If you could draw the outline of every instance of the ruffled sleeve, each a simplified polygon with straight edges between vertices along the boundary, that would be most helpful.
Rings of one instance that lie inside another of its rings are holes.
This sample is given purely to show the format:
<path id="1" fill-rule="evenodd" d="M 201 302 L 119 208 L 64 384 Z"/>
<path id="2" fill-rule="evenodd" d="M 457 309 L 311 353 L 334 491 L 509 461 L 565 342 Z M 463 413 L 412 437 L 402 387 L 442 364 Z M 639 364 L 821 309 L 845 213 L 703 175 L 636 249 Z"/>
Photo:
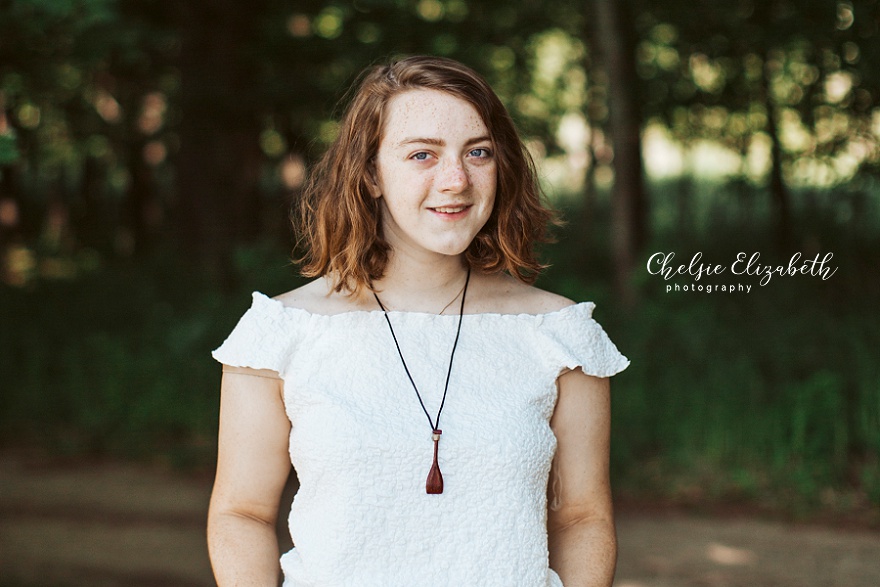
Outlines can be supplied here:
<path id="1" fill-rule="evenodd" d="M 608 377 L 623 371 L 631 362 L 620 352 L 601 326 L 591 317 L 595 304 L 591 302 L 583 302 L 546 315 L 538 327 L 538 334 L 551 368 L 557 373 L 567 369 L 581 368 L 585 373 L 599 377 Z"/>
<path id="2" fill-rule="evenodd" d="M 297 341 L 296 320 L 283 304 L 256 291 L 252 295 L 252 304 L 220 347 L 212 351 L 213 358 L 219 362 L 232 366 L 259 369 L 270 369 L 283 374 L 289 362 Z"/>

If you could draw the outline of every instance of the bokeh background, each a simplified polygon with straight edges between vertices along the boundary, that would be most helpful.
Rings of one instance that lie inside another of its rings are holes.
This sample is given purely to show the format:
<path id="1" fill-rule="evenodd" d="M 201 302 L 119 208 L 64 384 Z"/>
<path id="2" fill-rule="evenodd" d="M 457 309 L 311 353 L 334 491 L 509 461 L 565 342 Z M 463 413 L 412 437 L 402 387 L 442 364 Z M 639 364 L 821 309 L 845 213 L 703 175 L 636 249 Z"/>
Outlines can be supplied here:
<path id="1" fill-rule="evenodd" d="M 0 0 L 0 450 L 7 462 L 54 463 L 91 472 L 96 461 L 160 467 L 184 475 L 209 475 L 214 461 L 220 371 L 209 356 L 248 305 L 253 289 L 275 295 L 303 283 L 289 259 L 295 242 L 286 219 L 312 164 L 335 135 L 342 94 L 363 67 L 397 54 L 429 53 L 457 58 L 484 74 L 508 106 L 538 163 L 548 197 L 568 221 L 543 252 L 551 265 L 540 286 L 598 305 L 595 315 L 633 365 L 614 379 L 613 476 L 618 503 L 635 507 L 747 512 L 759 517 L 880 527 L 880 96 L 880 2 L 876 0 L 512 0 L 357 0 L 353 2 L 261 0 Z M 740 252 L 760 254 L 760 264 L 786 266 L 795 252 L 808 259 L 832 253 L 833 277 L 776 276 L 765 286 L 754 276 L 663 279 L 646 271 L 647 259 L 655 252 L 674 252 L 676 265 L 701 252 L 704 261 L 729 267 Z M 751 284 L 751 292 L 666 292 L 666 285 L 724 285 Z"/>

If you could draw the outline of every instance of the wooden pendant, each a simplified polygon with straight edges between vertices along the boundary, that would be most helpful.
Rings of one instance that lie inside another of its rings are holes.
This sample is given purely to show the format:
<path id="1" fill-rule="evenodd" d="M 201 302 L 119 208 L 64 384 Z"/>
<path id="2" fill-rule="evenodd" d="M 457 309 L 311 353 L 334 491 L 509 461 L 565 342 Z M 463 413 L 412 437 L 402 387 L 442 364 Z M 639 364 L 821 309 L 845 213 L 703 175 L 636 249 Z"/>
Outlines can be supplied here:
<path id="1" fill-rule="evenodd" d="M 443 490 L 443 478 L 438 463 L 438 450 L 439 440 L 443 430 L 435 429 L 433 431 L 432 438 L 434 445 L 433 463 L 427 478 L 426 485 L 426 490 L 427 494 L 442 494 Z"/>

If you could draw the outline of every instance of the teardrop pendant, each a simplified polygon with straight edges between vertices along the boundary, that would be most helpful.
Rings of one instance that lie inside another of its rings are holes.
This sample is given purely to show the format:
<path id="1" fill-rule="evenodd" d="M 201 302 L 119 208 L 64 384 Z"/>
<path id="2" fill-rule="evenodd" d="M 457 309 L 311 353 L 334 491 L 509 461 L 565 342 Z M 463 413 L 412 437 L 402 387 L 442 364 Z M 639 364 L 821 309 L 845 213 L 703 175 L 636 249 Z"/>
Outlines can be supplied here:
<path id="1" fill-rule="evenodd" d="M 433 463 L 428 475 L 426 483 L 426 490 L 427 494 L 442 494 L 443 490 L 443 481 L 442 474 L 439 467 L 438 460 L 438 450 L 439 440 L 443 430 L 435 429 L 433 431 L 432 438 L 434 445 Z"/>
<path id="2" fill-rule="evenodd" d="M 405 372 L 415 392 L 424 413 L 429 422 L 432 429 L 432 439 L 434 443 L 434 449 L 433 462 L 426 481 L 426 493 L 431 494 L 441 494 L 443 490 L 443 480 L 438 461 L 438 445 L 442 430 L 439 429 L 440 417 L 445 401 L 449 385 L 453 361 L 457 347 L 462 326 L 466 297 L 471 271 L 468 265 L 465 283 L 461 295 L 461 302 L 455 339 L 452 346 L 443 394 L 436 418 L 436 423 L 431 417 L 426 408 L 418 389 L 406 363 L 387 311 L 375 291 L 373 293 L 377 303 L 381 308 Z"/>

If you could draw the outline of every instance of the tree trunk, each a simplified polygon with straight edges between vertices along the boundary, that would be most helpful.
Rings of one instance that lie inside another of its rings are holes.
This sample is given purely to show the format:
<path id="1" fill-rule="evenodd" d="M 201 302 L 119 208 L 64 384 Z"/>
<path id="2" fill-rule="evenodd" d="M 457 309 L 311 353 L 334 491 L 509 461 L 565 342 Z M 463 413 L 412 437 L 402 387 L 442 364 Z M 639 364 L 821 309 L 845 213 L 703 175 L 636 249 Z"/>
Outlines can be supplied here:
<path id="1" fill-rule="evenodd" d="M 698 235 L 702 227 L 696 225 L 694 221 L 695 214 L 693 209 L 694 203 L 694 169 L 691 165 L 692 157 L 690 144 L 685 141 L 684 148 L 687 163 L 683 173 L 678 179 L 675 197 L 676 203 L 676 226 L 679 237 L 689 241 L 691 236 Z"/>
<path id="2" fill-rule="evenodd" d="M 590 231 L 593 224 L 596 200 L 596 182 L 595 173 L 597 165 L 597 150 L 595 145 L 599 127 L 590 122 L 590 139 L 587 147 L 587 151 L 589 158 L 589 163 L 584 175 L 584 191 L 582 203 L 583 209 L 581 218 L 583 225 L 584 231 Z"/>
<path id="3" fill-rule="evenodd" d="M 616 292 L 626 307 L 634 305 L 636 296 L 632 280 L 636 257 L 648 240 L 647 205 L 642 174 L 640 130 L 640 115 L 635 99 L 637 93 L 633 43 L 625 8 L 619 0 L 592 0 L 594 46 L 599 48 L 599 58 L 608 76 L 609 130 L 613 142 L 615 179 L 612 194 L 612 246 L 614 266 L 614 284 Z"/>
<path id="4" fill-rule="evenodd" d="M 233 245 L 254 234 L 259 223 L 257 188 L 260 156 L 258 114 L 253 97 L 255 65 L 245 58 L 247 48 L 253 41 L 257 26 L 253 16 L 259 13 L 259 6 L 225 0 L 202 0 L 180 4 L 178 14 L 182 40 L 180 61 L 182 118 L 181 141 L 177 170 L 179 215 L 177 220 L 182 242 L 191 261 L 219 281 L 227 282 L 232 278 L 230 261 Z"/>
<path id="5" fill-rule="evenodd" d="M 604 107 L 604 102 L 598 97 L 593 89 L 601 84 L 601 66 L 597 57 L 601 51 L 593 34 L 588 31 L 584 31 L 587 41 L 588 55 L 584 65 L 587 75 L 586 102 L 584 106 L 584 116 L 589 129 L 589 138 L 586 146 L 589 162 L 584 174 L 584 191 L 582 200 L 583 210 L 581 215 L 584 228 L 584 232 L 590 231 L 593 224 L 597 199 L 596 170 L 598 162 L 599 142 L 604 139 L 603 119 L 598 113 L 599 109 Z"/>
<path id="6" fill-rule="evenodd" d="M 133 253 L 137 256 L 142 257 L 153 248 L 155 229 L 148 220 L 148 207 L 154 204 L 153 200 L 156 196 L 154 172 L 144 159 L 143 149 L 146 144 L 144 140 L 132 137 L 128 146 L 128 168 L 132 180 L 128 192 L 125 208 L 123 224 L 127 225 L 133 239 Z"/>
<path id="7" fill-rule="evenodd" d="M 765 61 L 764 73 L 762 77 L 762 90 L 767 122 L 766 129 L 771 142 L 771 164 L 769 184 L 774 223 L 774 240 L 779 251 L 783 252 L 788 249 L 791 240 L 790 227 L 790 197 L 782 175 L 783 154 L 778 129 L 778 123 L 776 107 L 770 86 L 769 74 L 767 70 Z"/>
<path id="8" fill-rule="evenodd" d="M 87 246 L 100 250 L 109 249 L 109 239 L 107 233 L 107 218 L 104 192 L 106 176 L 105 164 L 96 157 L 88 155 L 84 158 L 82 177 L 80 185 L 79 211 L 76 229 L 82 243 Z"/>

